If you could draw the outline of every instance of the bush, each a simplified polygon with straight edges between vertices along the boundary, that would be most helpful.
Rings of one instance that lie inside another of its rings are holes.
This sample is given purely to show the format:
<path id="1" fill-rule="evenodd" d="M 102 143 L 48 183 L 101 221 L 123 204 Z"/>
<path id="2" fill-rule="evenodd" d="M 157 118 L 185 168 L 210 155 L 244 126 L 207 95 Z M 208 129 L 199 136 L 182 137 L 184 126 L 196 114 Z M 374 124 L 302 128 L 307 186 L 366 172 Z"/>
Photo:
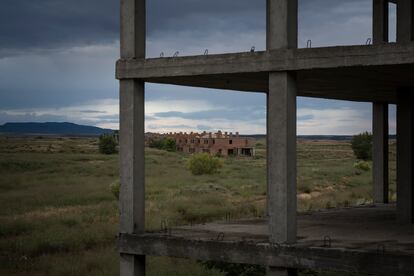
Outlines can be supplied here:
<path id="1" fill-rule="evenodd" d="M 261 276 L 266 274 L 266 268 L 258 265 L 242 264 L 229 263 L 213 261 L 204 261 L 206 262 L 201 262 L 202 265 L 209 269 L 215 269 L 225 273 L 226 276 Z"/>
<path id="2" fill-rule="evenodd" d="M 99 138 L 99 152 L 103 154 L 112 154 L 116 153 L 116 143 L 115 138 L 111 135 L 101 135 Z"/>
<path id="3" fill-rule="evenodd" d="M 356 162 L 355 162 L 353 166 L 355 167 L 353 168 L 359 169 L 363 171 L 369 171 L 371 168 L 368 162 L 364 161 L 358 161 Z"/>
<path id="4" fill-rule="evenodd" d="M 171 152 L 175 152 L 176 150 L 176 143 L 174 139 L 170 138 L 163 138 L 161 139 L 155 139 L 150 142 L 149 145 L 150 148 L 155 148 L 168 151 Z"/>
<path id="5" fill-rule="evenodd" d="M 189 168 L 192 173 L 192 174 L 197 175 L 208 174 L 212 174 L 217 173 L 222 166 L 222 162 L 219 158 L 215 157 L 212 156 L 207 153 L 198 153 L 192 155 L 189 160 Z"/>
<path id="6" fill-rule="evenodd" d="M 115 197 L 118 201 L 119 200 L 120 186 L 120 180 L 116 180 L 116 181 L 110 184 L 110 189 L 112 193 Z"/>
<path id="7" fill-rule="evenodd" d="M 357 159 L 365 160 L 371 160 L 372 158 L 372 136 L 369 132 L 366 132 L 353 136 L 351 143 L 352 148 Z"/>

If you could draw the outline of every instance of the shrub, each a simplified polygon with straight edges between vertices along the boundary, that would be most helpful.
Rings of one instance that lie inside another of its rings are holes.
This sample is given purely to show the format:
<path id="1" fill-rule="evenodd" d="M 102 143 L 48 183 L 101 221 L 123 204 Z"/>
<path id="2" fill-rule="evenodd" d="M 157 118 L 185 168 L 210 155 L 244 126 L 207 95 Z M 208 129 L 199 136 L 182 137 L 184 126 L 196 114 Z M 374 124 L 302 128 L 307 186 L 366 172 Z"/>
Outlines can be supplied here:
<path id="1" fill-rule="evenodd" d="M 351 143 L 352 148 L 357 159 L 366 160 L 371 160 L 372 158 L 372 136 L 369 132 L 366 132 L 353 136 Z"/>
<path id="2" fill-rule="evenodd" d="M 111 135 L 101 135 L 99 138 L 99 152 L 103 154 L 112 154 L 116 153 L 116 143 L 115 138 Z"/>
<path id="3" fill-rule="evenodd" d="M 176 151 L 176 143 L 174 139 L 170 138 L 163 138 L 161 139 L 155 139 L 150 142 L 149 145 L 150 148 L 155 148 L 172 152 Z"/>
<path id="4" fill-rule="evenodd" d="M 356 162 L 355 162 L 353 166 L 355 167 L 353 168 L 359 169 L 363 171 L 369 171 L 371 168 L 368 162 L 364 161 L 358 161 Z"/>
<path id="5" fill-rule="evenodd" d="M 202 265 L 209 269 L 215 269 L 225 273 L 226 276 L 261 276 L 266 274 L 266 268 L 258 265 L 242 264 L 229 263 L 213 261 L 204 261 L 206 262 L 201 262 Z"/>
<path id="6" fill-rule="evenodd" d="M 212 156 L 207 153 L 198 153 L 192 155 L 189 160 L 189 168 L 192 173 L 192 174 L 197 175 L 208 174 L 212 174 L 217 173 L 222 166 L 222 162 L 219 158 L 215 157 Z"/>
<path id="7" fill-rule="evenodd" d="M 119 200 L 120 186 L 120 182 L 121 181 L 117 180 L 116 181 L 110 184 L 110 189 L 112 193 L 115 197 L 118 201 Z"/>

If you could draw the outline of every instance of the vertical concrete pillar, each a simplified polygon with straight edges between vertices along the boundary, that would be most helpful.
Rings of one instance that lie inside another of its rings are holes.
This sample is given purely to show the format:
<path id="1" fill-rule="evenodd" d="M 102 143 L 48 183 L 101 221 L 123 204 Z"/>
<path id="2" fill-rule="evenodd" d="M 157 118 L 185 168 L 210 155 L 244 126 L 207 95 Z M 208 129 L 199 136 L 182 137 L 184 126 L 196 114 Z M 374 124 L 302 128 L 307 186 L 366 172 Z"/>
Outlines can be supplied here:
<path id="1" fill-rule="evenodd" d="M 389 131 L 388 122 L 388 104 L 384 103 L 373 103 L 373 157 L 373 199 L 375 203 L 388 203 L 388 188 L 389 184 L 388 177 L 388 129 Z"/>
<path id="2" fill-rule="evenodd" d="M 389 1 L 387 0 L 373 0 L 373 25 L 372 23 L 373 29 L 373 43 L 376 44 L 384 43 L 389 41 Z"/>
<path id="3" fill-rule="evenodd" d="M 145 83 L 139 80 L 124 79 L 120 81 L 120 175 L 121 179 L 120 200 L 120 233 L 138 234 L 145 232 L 145 196 L 144 173 L 144 103 Z M 137 58 L 145 58 L 146 20 L 145 0 L 121 0 L 121 50 L 120 54 L 122 59 Z M 145 256 L 121 254 L 120 259 L 120 276 L 140 276 L 145 275 Z"/>
<path id="4" fill-rule="evenodd" d="M 414 12 L 414 5 L 413 0 L 398 0 L 397 3 L 397 42 L 402 43 L 411 42 L 414 37 L 414 20 L 413 16 Z"/>
<path id="5" fill-rule="evenodd" d="M 373 157 L 373 199 L 375 203 L 388 203 L 388 104 L 384 103 L 373 103 Z M 388 35 L 389 1 L 387 0 L 373 0 L 373 44 L 387 43 L 389 39 Z"/>
<path id="6" fill-rule="evenodd" d="M 269 91 L 267 95 L 267 146 L 268 150 L 267 161 L 268 208 L 270 236 L 270 241 L 276 243 L 295 243 L 297 230 L 296 227 L 296 208 L 297 204 L 296 193 L 296 93 L 297 95 L 295 78 L 291 73 L 285 72 L 273 72 L 269 74 Z"/>
<path id="7" fill-rule="evenodd" d="M 414 178 L 413 173 L 414 149 L 413 145 L 414 133 L 413 134 L 414 126 L 414 96 L 412 95 L 414 91 L 402 90 L 398 91 L 397 112 L 397 218 L 400 223 L 414 223 Z"/>
<path id="8" fill-rule="evenodd" d="M 298 12 L 298 0 L 267 0 L 267 33 L 266 40 L 267 50 L 293 48 L 297 48 Z"/>
<path id="9" fill-rule="evenodd" d="M 267 96 L 267 209 L 269 220 L 269 240 L 273 243 L 295 243 L 297 231 L 296 218 L 296 106 L 297 89 L 295 76 L 288 72 L 269 72 L 269 90 Z M 298 10 L 298 0 L 267 0 L 267 50 L 297 48 Z M 266 275 L 296 275 L 296 271 L 285 268 L 268 267 Z"/>

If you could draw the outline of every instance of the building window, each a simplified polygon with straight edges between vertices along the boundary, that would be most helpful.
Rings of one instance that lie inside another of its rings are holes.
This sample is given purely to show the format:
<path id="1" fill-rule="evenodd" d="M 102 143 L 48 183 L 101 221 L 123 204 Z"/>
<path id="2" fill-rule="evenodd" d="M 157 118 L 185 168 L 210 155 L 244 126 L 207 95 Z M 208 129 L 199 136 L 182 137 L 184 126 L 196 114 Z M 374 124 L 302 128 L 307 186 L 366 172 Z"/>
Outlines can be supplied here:
<path id="1" fill-rule="evenodd" d="M 231 140 L 229 140 L 229 144 L 233 144 L 233 141 Z"/>
<path id="2" fill-rule="evenodd" d="M 191 139 L 191 143 L 194 144 L 195 142 L 195 140 L 193 139 Z"/>
<path id="3" fill-rule="evenodd" d="M 208 149 L 203 149 L 203 153 L 210 153 L 210 150 Z"/>
<path id="4" fill-rule="evenodd" d="M 200 143 L 200 139 L 197 139 L 198 143 L 199 145 Z"/>
<path id="5" fill-rule="evenodd" d="M 208 140 L 206 138 L 204 141 L 204 144 L 208 144 Z"/>
<path id="6" fill-rule="evenodd" d="M 215 144 L 215 139 L 213 139 L 213 144 Z"/>
<path id="7" fill-rule="evenodd" d="M 185 141 L 186 145 L 188 142 L 188 140 L 186 138 Z"/>

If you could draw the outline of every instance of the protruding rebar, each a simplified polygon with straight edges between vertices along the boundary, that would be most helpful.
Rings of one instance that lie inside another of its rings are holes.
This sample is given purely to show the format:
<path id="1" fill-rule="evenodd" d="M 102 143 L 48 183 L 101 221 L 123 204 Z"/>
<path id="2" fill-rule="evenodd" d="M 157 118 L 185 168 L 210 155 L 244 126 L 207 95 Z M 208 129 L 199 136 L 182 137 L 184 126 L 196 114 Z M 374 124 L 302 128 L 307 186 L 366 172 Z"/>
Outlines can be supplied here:
<path id="1" fill-rule="evenodd" d="M 332 244 L 332 240 L 330 236 L 326 235 L 328 236 L 325 236 L 323 241 L 324 243 L 323 247 L 324 245 L 324 247 L 328 247 L 330 248 Z"/>

